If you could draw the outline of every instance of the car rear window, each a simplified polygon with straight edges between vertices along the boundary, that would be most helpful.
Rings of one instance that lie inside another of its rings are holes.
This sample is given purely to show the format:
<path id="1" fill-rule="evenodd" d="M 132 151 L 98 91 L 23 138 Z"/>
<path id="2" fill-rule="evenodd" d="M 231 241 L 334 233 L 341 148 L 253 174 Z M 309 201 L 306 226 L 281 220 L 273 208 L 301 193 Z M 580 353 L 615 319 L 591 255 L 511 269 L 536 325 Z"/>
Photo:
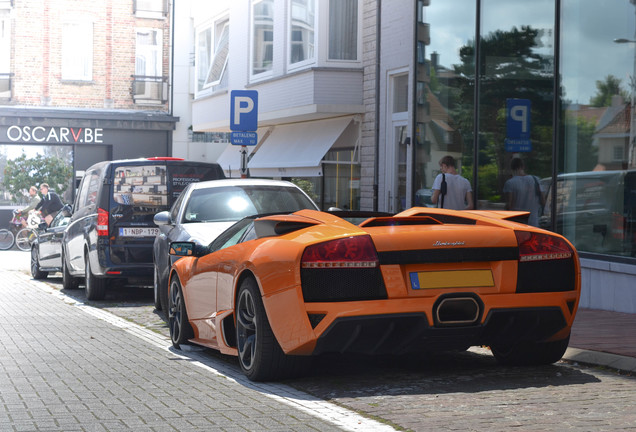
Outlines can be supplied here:
<path id="1" fill-rule="evenodd" d="M 113 198 L 115 202 L 119 204 L 141 206 L 168 206 L 168 193 L 166 179 L 166 169 L 164 165 L 143 165 L 139 166 L 131 165 L 126 165 L 115 168 L 113 187 Z"/>
<path id="2" fill-rule="evenodd" d="M 244 186 L 238 186 L 216 187 L 193 190 L 184 212 L 182 222 L 214 222 L 239 220 L 245 217 L 257 214 L 280 213 L 290 213 L 304 209 L 316 209 L 315 205 L 300 190 L 293 187 L 277 187 L 257 185 L 248 185 Z"/>

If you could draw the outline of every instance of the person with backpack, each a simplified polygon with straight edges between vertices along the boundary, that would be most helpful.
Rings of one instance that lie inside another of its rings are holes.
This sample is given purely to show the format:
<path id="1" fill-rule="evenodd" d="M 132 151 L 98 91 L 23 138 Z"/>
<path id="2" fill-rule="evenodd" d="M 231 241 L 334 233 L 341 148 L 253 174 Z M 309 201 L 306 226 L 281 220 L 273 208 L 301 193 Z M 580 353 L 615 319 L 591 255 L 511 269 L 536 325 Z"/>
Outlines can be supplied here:
<path id="1" fill-rule="evenodd" d="M 460 210 L 473 209 L 472 189 L 469 181 L 457 173 L 456 168 L 456 161 L 452 156 L 448 155 L 439 160 L 439 164 L 441 172 L 436 177 L 432 185 L 433 193 L 431 198 L 431 202 L 441 208 Z"/>
<path id="2" fill-rule="evenodd" d="M 545 196 L 541 188 L 539 180 L 536 176 L 526 174 L 523 159 L 516 157 L 511 160 L 512 177 L 505 182 L 503 190 L 506 210 L 517 210 L 530 212 L 528 224 L 534 226 L 539 226 L 539 218 L 545 202 Z"/>

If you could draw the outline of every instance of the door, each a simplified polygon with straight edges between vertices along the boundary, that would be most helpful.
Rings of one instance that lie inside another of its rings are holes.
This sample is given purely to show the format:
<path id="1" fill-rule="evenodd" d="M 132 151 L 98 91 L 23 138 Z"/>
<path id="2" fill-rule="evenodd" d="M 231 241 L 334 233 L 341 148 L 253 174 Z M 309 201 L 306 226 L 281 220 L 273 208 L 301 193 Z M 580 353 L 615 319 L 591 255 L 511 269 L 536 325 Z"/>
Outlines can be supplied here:
<path id="1" fill-rule="evenodd" d="M 408 133 L 409 105 L 409 74 L 404 70 L 399 70 L 390 76 L 387 110 L 386 147 L 386 195 L 385 208 L 387 212 L 397 213 L 412 206 L 411 200 L 412 156 L 412 149 L 411 140 Z"/>
<path id="2" fill-rule="evenodd" d="M 411 185 L 408 180 L 411 176 L 412 155 L 410 141 L 407 132 L 407 121 L 393 122 L 389 144 L 389 152 L 387 172 L 389 185 L 387 200 L 387 212 L 397 213 L 411 207 Z"/>

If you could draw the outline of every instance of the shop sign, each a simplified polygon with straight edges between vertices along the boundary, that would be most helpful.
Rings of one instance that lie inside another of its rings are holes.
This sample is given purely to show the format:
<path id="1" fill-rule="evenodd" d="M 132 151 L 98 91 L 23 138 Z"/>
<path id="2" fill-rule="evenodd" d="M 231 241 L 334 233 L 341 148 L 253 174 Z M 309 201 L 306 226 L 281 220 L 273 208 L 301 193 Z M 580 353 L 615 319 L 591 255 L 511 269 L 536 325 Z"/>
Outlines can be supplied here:
<path id="1" fill-rule="evenodd" d="M 50 127 L 36 126 L 20 126 L 14 125 L 6 128 L 6 138 L 11 142 L 28 142 L 58 144 L 70 143 L 99 144 L 104 143 L 103 136 L 103 128 Z"/>

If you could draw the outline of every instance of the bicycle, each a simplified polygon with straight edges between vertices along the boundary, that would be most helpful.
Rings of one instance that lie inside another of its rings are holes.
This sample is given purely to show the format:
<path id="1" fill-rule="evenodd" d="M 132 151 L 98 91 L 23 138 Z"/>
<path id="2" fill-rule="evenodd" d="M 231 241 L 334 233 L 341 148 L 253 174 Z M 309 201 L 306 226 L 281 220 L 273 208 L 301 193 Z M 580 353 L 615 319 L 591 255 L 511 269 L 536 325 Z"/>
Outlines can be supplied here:
<path id="1" fill-rule="evenodd" d="M 13 212 L 13 216 L 10 222 L 10 229 L 4 228 L 0 230 L 0 250 L 8 250 L 12 248 L 14 244 L 21 250 L 26 251 L 30 250 L 33 242 L 37 237 L 37 228 L 41 222 L 41 218 L 37 213 L 33 212 L 26 218 L 26 227 L 23 227 L 23 220 L 25 220 L 24 216 L 18 216 L 20 212 L 14 209 Z"/>

